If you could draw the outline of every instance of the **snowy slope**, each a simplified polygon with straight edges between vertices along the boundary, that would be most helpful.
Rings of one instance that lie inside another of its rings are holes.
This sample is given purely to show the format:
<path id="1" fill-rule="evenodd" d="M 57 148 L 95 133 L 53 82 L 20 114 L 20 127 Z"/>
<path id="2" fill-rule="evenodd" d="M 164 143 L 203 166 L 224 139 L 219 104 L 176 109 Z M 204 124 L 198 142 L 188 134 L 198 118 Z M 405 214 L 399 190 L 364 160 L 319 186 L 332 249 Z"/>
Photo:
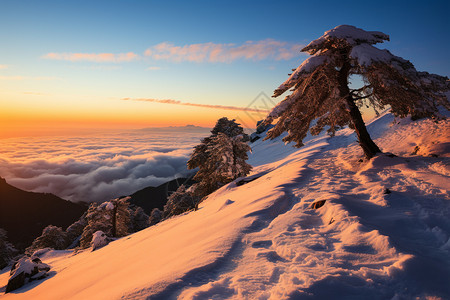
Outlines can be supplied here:
<path id="1" fill-rule="evenodd" d="M 31 284 L 10 294 L 2 295 L 0 299 L 176 299 L 360 299 L 409 299 L 417 297 L 427 299 L 450 299 L 450 195 L 449 121 L 434 123 L 428 120 L 394 122 L 391 114 L 386 114 L 369 124 L 369 130 L 382 150 L 399 156 L 380 155 L 368 162 L 359 160 L 363 156 L 352 132 L 347 129 L 339 131 L 335 137 L 308 137 L 304 147 L 296 149 L 281 142 L 281 137 L 271 141 L 258 141 L 253 144 L 253 152 L 249 161 L 254 167 L 252 175 L 255 180 L 241 186 L 231 183 L 209 196 L 198 211 L 179 216 L 112 243 L 94 252 L 86 251 L 76 254 L 69 251 L 51 251 L 42 260 L 52 266 L 53 276 L 43 281 Z M 320 200 L 326 200 L 322 207 L 314 210 L 310 205 Z M 0 288 L 7 283 L 7 272 L 0 275 Z"/>

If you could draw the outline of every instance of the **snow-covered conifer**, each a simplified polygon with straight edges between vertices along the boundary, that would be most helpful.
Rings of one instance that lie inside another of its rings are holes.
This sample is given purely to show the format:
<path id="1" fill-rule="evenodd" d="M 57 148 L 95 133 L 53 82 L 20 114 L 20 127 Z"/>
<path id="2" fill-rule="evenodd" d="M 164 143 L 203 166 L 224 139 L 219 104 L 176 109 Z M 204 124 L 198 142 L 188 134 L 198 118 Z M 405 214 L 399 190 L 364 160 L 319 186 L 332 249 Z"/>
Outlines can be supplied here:
<path id="1" fill-rule="evenodd" d="M 128 235 L 131 222 L 130 212 L 128 208 L 129 206 L 129 201 L 130 197 L 124 197 L 126 198 L 115 199 L 109 202 L 113 204 L 112 221 L 112 237 L 120 237 Z"/>
<path id="2" fill-rule="evenodd" d="M 163 217 L 166 218 L 183 213 L 190 210 L 195 208 L 198 202 L 199 198 L 195 196 L 182 184 L 179 188 L 168 197 L 168 201 L 164 207 Z"/>
<path id="3" fill-rule="evenodd" d="M 250 171 L 252 167 L 245 162 L 248 158 L 247 152 L 251 151 L 250 147 L 243 139 L 242 135 L 230 137 L 222 133 L 220 133 L 213 138 L 208 151 L 210 156 L 211 164 L 213 164 L 213 171 L 209 178 L 210 180 L 215 182 L 219 186 L 230 182 L 239 177 L 246 176 Z"/>
<path id="4" fill-rule="evenodd" d="M 201 140 L 201 143 L 195 147 L 187 164 L 188 169 L 200 168 L 193 179 L 199 182 L 192 189 L 194 195 L 201 198 L 213 192 L 222 185 L 231 181 L 240 176 L 245 176 L 251 168 L 245 161 L 247 158 L 247 154 L 242 154 L 242 150 L 250 151 L 250 147 L 246 143 L 249 139 L 248 135 L 244 133 L 243 128 L 233 120 L 222 118 L 217 121 L 215 126 L 211 131 L 211 135 Z M 244 159 L 243 164 L 241 158 Z M 219 151 L 220 155 L 216 152 Z"/>
<path id="5" fill-rule="evenodd" d="M 221 133 L 225 134 L 229 137 L 234 137 L 240 135 L 242 135 L 244 141 L 248 141 L 249 139 L 248 135 L 244 133 L 243 129 L 239 124 L 235 122 L 235 119 L 231 119 L 231 120 L 225 117 L 221 118 L 217 121 L 215 126 L 211 131 L 213 137 Z"/>
<path id="6" fill-rule="evenodd" d="M 149 225 L 151 226 L 156 224 L 160 222 L 163 216 L 163 212 L 157 208 L 154 208 L 151 213 L 149 219 Z"/>
<path id="7" fill-rule="evenodd" d="M 302 146 L 302 142 L 314 119 L 316 124 L 309 130 L 313 134 L 318 134 L 326 127 L 331 136 L 338 128 L 348 125 L 354 129 L 366 157 L 371 158 L 380 150 L 368 133 L 358 108 L 365 102 L 372 104 L 375 109 L 380 109 L 390 105 L 394 116 L 405 117 L 410 114 L 413 118 L 424 117 L 439 117 L 437 106 L 441 105 L 449 109 L 450 105 L 445 93 L 449 88 L 449 82 L 447 77 L 417 71 L 411 62 L 392 54 L 387 50 L 380 50 L 372 45 L 389 40 L 389 36 L 381 32 L 364 30 L 348 25 L 340 25 L 308 44 L 302 51 L 313 55 L 307 59 L 291 74 L 289 78 L 274 91 L 273 97 L 278 97 L 291 88 L 292 93 L 274 107 L 265 120 L 264 124 L 268 124 L 277 118 L 278 121 L 273 129 L 269 131 L 266 138 L 275 138 L 285 131 L 289 133 L 283 140 L 287 142 L 295 142 L 297 146 Z M 364 86 L 357 89 L 349 89 L 349 76 L 354 74 L 362 75 Z"/>
<path id="8" fill-rule="evenodd" d="M 11 243 L 8 242 L 7 237 L 7 233 L 5 229 L 0 228 L 0 269 L 2 269 L 8 265 L 16 254 L 18 252 Z"/>
<path id="9" fill-rule="evenodd" d="M 100 205 L 96 203 L 91 203 L 88 209 L 86 216 L 87 224 L 84 229 L 80 241 L 80 248 L 88 248 L 91 244 L 92 237 L 93 233 L 100 230 L 107 234 L 111 236 L 112 230 L 112 211 L 113 205 L 109 202 L 105 202 Z"/>
<path id="10" fill-rule="evenodd" d="M 85 227 L 86 227 L 88 223 L 86 218 L 87 212 L 86 212 L 80 217 L 81 218 L 69 226 L 66 230 L 66 235 L 68 246 L 69 248 L 73 248 L 77 246 L 78 246 L 79 242 L 80 239 Z"/>
<path id="11" fill-rule="evenodd" d="M 130 224 L 131 226 L 130 231 L 132 232 L 136 232 L 144 229 L 150 226 L 150 224 L 149 217 L 140 206 L 136 206 L 134 209 L 130 209 L 130 216 L 131 220 Z"/>
<path id="12" fill-rule="evenodd" d="M 43 229 L 41 236 L 37 237 L 33 242 L 31 246 L 26 249 L 26 253 L 30 255 L 39 249 L 48 248 L 52 248 L 58 250 L 64 249 L 68 246 L 67 241 L 67 233 L 60 227 L 55 226 L 49 225 Z"/>
<path id="13" fill-rule="evenodd" d="M 86 214 L 87 224 L 83 231 L 80 241 L 80 245 L 83 249 L 89 247 L 92 239 L 92 234 L 97 231 L 102 231 L 109 237 L 120 237 L 128 235 L 131 222 L 130 217 L 130 213 L 128 209 L 129 203 L 128 201 L 129 197 L 118 199 L 114 199 L 110 201 L 104 202 L 99 205 L 94 203 L 91 204 Z"/>

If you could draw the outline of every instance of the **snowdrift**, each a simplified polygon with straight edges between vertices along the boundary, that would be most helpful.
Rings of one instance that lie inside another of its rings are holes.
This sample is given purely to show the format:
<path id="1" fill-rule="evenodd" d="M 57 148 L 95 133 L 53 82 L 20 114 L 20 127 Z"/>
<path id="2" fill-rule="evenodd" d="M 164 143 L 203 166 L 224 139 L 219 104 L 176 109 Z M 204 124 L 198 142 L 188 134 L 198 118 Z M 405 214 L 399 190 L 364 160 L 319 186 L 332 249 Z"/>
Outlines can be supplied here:
<path id="1" fill-rule="evenodd" d="M 245 184 L 230 183 L 209 196 L 196 211 L 175 217 L 142 231 L 113 242 L 94 252 L 48 251 L 41 259 L 52 267 L 53 276 L 30 284 L 9 294 L 1 295 L 0 299 L 278 299 L 403 299 L 418 298 L 429 299 L 450 298 L 450 220 L 449 121 L 434 123 L 430 120 L 393 122 L 393 117 L 386 112 L 367 127 L 382 151 L 396 155 L 379 155 L 369 162 L 360 160 L 363 156 L 352 131 L 347 129 L 339 131 L 335 137 L 308 137 L 304 147 L 297 149 L 282 143 L 281 137 L 271 141 L 255 141 L 249 162 L 255 168 Z M 0 288 L 6 285 L 9 273 L 5 269 L 0 276 Z"/>

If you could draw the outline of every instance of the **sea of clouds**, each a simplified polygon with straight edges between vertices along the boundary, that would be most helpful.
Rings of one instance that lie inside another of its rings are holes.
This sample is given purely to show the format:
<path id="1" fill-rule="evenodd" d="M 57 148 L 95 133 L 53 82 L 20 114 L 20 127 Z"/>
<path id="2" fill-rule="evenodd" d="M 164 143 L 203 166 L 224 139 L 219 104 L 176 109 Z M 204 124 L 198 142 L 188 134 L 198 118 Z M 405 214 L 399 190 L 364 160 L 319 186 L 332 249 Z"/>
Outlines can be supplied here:
<path id="1" fill-rule="evenodd" d="M 64 199 L 72 201 L 101 202 L 124 195 L 128 195 L 148 186 L 155 186 L 178 177 L 185 176 L 193 171 L 187 171 L 186 163 L 194 146 L 198 144 L 201 138 L 209 135 L 209 131 L 205 129 L 185 130 L 170 129 L 164 130 L 140 130 L 100 133 L 79 136 L 63 137 L 45 137 L 0 139 L 0 176 L 6 179 L 9 184 L 28 191 L 52 193 Z"/>

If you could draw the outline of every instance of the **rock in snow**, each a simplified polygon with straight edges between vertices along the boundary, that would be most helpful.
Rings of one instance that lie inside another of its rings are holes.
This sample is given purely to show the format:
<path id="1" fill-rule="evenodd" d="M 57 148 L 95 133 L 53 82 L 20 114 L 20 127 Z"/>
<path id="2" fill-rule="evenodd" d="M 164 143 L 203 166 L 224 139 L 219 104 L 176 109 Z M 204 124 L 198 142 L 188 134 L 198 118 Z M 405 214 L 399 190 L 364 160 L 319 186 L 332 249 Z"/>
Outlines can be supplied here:
<path id="1" fill-rule="evenodd" d="M 270 299 L 450 299 L 450 237 L 449 154 L 441 151 L 446 148 L 433 147 L 433 153 L 439 157 L 429 157 L 426 151 L 411 155 L 417 145 L 424 150 L 449 141 L 450 121 L 444 120 L 437 123 L 428 120 L 392 122 L 394 118 L 388 112 L 367 125 L 369 132 L 385 153 L 390 152 L 397 156 L 378 155 L 369 161 L 359 161 L 363 154 L 351 129 L 342 129 L 333 136 L 306 137 L 304 146 L 298 149 L 281 142 L 282 136 L 270 141 L 259 140 L 253 143 L 249 161 L 253 166 L 252 177 L 257 179 L 238 186 L 236 181 L 222 187 L 201 203 L 197 211 L 177 216 L 129 236 L 116 240 L 96 251 L 81 251 L 75 255 L 70 251 L 52 251 L 42 254 L 41 259 L 51 266 L 56 275 L 31 288 L 23 288 L 0 297 L 4 299 Z M 0 287 L 7 283 L 7 274 L 0 274 Z M 310 207 L 321 200 L 326 200 L 318 210 Z"/>
<path id="2" fill-rule="evenodd" d="M 47 273 L 50 269 L 50 266 L 44 263 L 37 257 L 23 257 L 14 264 L 11 269 L 10 273 L 10 277 L 6 287 L 5 294 L 18 289 L 28 282 L 45 278 Z"/>
<path id="3" fill-rule="evenodd" d="M 92 251 L 94 251 L 102 247 L 106 246 L 109 242 L 109 240 L 105 233 L 102 231 L 95 231 L 97 232 L 93 233 L 91 244 L 92 248 Z"/>

